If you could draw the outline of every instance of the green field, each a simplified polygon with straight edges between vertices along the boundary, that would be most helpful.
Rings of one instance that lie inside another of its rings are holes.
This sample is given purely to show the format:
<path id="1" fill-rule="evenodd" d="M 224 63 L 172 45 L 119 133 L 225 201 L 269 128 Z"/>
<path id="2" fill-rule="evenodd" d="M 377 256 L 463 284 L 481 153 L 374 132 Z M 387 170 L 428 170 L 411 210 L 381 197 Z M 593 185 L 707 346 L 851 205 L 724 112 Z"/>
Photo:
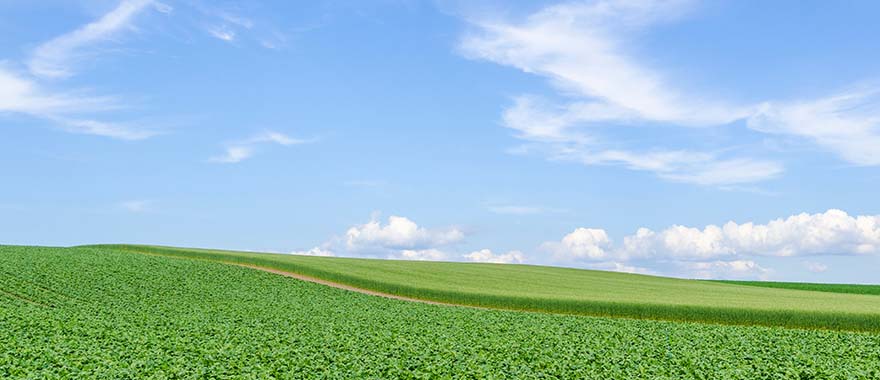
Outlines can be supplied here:
<path id="1" fill-rule="evenodd" d="M 609 272 L 538 266 L 400 261 L 318 257 L 143 246 L 105 246 L 127 251 L 250 264 L 290 271 L 368 289 L 415 298 L 475 306 L 560 313 L 738 324 L 817 328 L 863 331 L 880 331 L 880 297 L 874 295 L 846 294 L 760 287 Z"/>
<path id="2" fill-rule="evenodd" d="M 813 291 L 837 293 L 857 294 L 880 295 L 880 285 L 846 284 L 803 283 L 795 282 L 779 282 L 757 281 L 734 281 L 714 280 L 714 282 L 751 286 L 788 289 L 792 289 Z"/>
<path id="3" fill-rule="evenodd" d="M 0 378 L 57 379 L 153 378 L 158 379 L 236 378 L 415 379 L 451 378 L 540 379 L 563 378 L 602 379 L 880 379 L 880 334 L 870 333 L 738 326 L 529 313 L 429 305 L 370 296 L 305 282 L 260 271 L 213 262 L 137 254 L 110 248 L 53 248 L 0 246 Z"/>

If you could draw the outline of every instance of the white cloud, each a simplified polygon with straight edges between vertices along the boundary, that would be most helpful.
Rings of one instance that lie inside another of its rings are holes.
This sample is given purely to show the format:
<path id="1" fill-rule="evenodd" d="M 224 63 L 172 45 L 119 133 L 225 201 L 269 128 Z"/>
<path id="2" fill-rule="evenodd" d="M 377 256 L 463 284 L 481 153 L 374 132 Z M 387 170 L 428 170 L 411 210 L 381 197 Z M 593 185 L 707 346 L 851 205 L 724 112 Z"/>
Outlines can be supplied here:
<path id="1" fill-rule="evenodd" d="M 33 51 L 26 64 L 33 78 L 15 73 L 6 67 L 0 66 L 0 112 L 7 112 L 24 114 L 49 121 L 62 130 L 73 133 L 102 136 L 124 140 L 141 140 L 160 134 L 157 130 L 140 126 L 103 120 L 97 120 L 82 115 L 86 113 L 118 108 L 117 101 L 110 97 L 98 97 L 83 93 L 50 90 L 37 82 L 36 78 L 66 78 L 73 74 L 73 67 L 85 58 L 87 48 L 94 44 L 113 40 L 119 33 L 132 29 L 131 23 L 134 17 L 152 3 L 159 12 L 164 10 L 163 4 L 148 0 L 124 0 L 115 8 L 97 20 L 71 32 L 57 37 L 40 45 Z"/>
<path id="2" fill-rule="evenodd" d="M 51 119 L 59 123 L 59 127 L 64 130 L 72 133 L 85 134 L 108 137 L 123 140 L 140 140 L 149 138 L 161 134 L 158 131 L 126 124 L 106 122 L 97 120 L 79 119 L 70 119 L 66 118 L 52 117 Z"/>
<path id="3" fill-rule="evenodd" d="M 250 138 L 235 142 L 227 146 L 223 154 L 209 158 L 208 162 L 221 163 L 237 163 L 252 157 L 257 150 L 257 146 L 261 144 L 276 144 L 284 146 L 303 144 L 311 142 L 313 140 L 305 140 L 292 138 L 281 133 L 271 131 L 267 131 L 256 135 Z"/>
<path id="4" fill-rule="evenodd" d="M 226 148 L 224 154 L 222 155 L 212 157 L 208 160 L 211 162 L 220 163 L 237 163 L 251 157 L 253 153 L 253 149 L 249 146 L 231 146 Z"/>
<path id="5" fill-rule="evenodd" d="M 851 216 L 843 211 L 834 209 L 818 214 L 801 214 L 774 220 L 762 225 L 751 222 L 740 224 L 731 221 L 721 226 L 709 225 L 702 229 L 680 226 L 675 226 L 658 233 L 642 228 L 636 235 L 624 239 L 624 251 L 630 256 L 667 256 L 689 259 L 709 258 L 740 255 L 801 256 L 826 254 L 851 255 L 880 254 L 880 216 Z"/>
<path id="6" fill-rule="evenodd" d="M 14 113 L 27 115 L 49 121 L 61 129 L 68 132 L 101 136 L 125 140 L 136 140 L 145 139 L 159 134 L 158 130 L 126 124 L 95 120 L 80 116 L 81 114 L 106 110 L 118 107 L 115 100 L 109 97 L 98 97 L 80 93 L 60 93 L 48 91 L 33 80 L 24 77 L 0 65 L 0 113 Z"/>
<path id="7" fill-rule="evenodd" d="M 391 216 L 385 225 L 374 219 L 367 223 L 353 226 L 348 229 L 342 237 L 334 237 L 323 244 L 307 251 L 297 251 L 291 253 L 304 255 L 323 256 L 360 257 L 403 260 L 429 260 L 433 261 L 448 260 L 454 257 L 442 248 L 463 241 L 464 233 L 456 227 L 434 228 L 430 229 L 419 226 L 408 218 L 397 216 Z"/>
<path id="8" fill-rule="evenodd" d="M 451 227 L 440 229 L 427 229 L 419 226 L 408 218 L 397 216 L 389 216 L 387 224 L 383 226 L 379 221 L 373 220 L 365 224 L 352 227 L 345 233 L 345 243 L 348 250 L 355 252 L 376 249 L 399 249 L 416 250 L 447 245 L 459 242 L 464 239 L 464 233 L 456 227 Z"/>
<path id="9" fill-rule="evenodd" d="M 203 2 L 189 3 L 200 14 L 206 18 L 200 24 L 201 29 L 211 37 L 227 42 L 254 42 L 264 48 L 274 50 L 281 49 L 287 44 L 288 36 L 280 31 L 278 27 L 274 26 L 272 21 L 251 12 L 239 6 L 227 6 Z"/>
<path id="10" fill-rule="evenodd" d="M 120 32 L 132 29 L 131 23 L 134 17 L 149 5 L 154 4 L 153 0 L 122 0 L 117 7 L 99 19 L 67 34 L 55 38 L 37 47 L 28 63 L 31 73 L 37 76 L 55 78 L 63 78 L 72 75 L 72 66 L 83 58 L 83 54 L 81 50 L 94 43 L 110 41 Z M 158 11 L 168 9 L 161 4 L 157 4 Z"/>
<path id="11" fill-rule="evenodd" d="M 320 247 L 315 247 L 311 249 L 306 251 L 294 251 L 290 254 L 299 255 L 312 256 L 316 256 L 329 257 L 336 256 L 334 252 Z"/>
<path id="12" fill-rule="evenodd" d="M 606 232 L 601 229 L 585 228 L 578 228 L 566 236 L 559 242 L 547 242 L 542 245 L 542 249 L 552 253 L 555 260 L 563 262 L 582 260 L 597 261 L 608 259 L 612 253 L 608 251 L 611 247 L 611 241 Z"/>
<path id="13" fill-rule="evenodd" d="M 248 144 L 263 143 L 274 143 L 285 146 L 292 145 L 303 144 L 313 141 L 311 140 L 307 140 L 292 138 L 281 133 L 270 131 L 269 131 L 259 134 L 244 142 L 244 143 Z"/>
<path id="14" fill-rule="evenodd" d="M 546 7 L 520 23 L 480 20 L 475 23 L 481 32 L 465 37 L 460 46 L 465 55 L 515 67 L 523 71 L 548 77 L 559 87 L 590 99 L 587 103 L 575 103 L 575 108 L 583 108 L 585 112 L 578 112 L 578 119 L 596 121 L 627 118 L 669 122 L 688 125 L 723 124 L 748 116 L 748 110 L 708 101 L 703 97 L 689 96 L 676 89 L 658 73 L 625 54 L 623 47 L 629 34 L 645 27 L 673 18 L 687 10 L 689 1 L 595 1 L 579 3 L 567 3 Z"/>
<path id="15" fill-rule="evenodd" d="M 389 259 L 408 260 L 425 261 L 442 261 L 448 259 L 449 255 L 437 249 L 431 249 L 409 250 L 401 250 L 398 252 L 388 256 Z"/>
<path id="16" fill-rule="evenodd" d="M 751 260 L 736 260 L 732 261 L 691 262 L 681 263 L 686 271 L 685 276 L 702 279 L 755 279 L 767 280 L 772 271 L 763 267 Z"/>
<path id="17" fill-rule="evenodd" d="M 765 133 L 790 135 L 803 137 L 830 151 L 835 153 L 847 161 L 856 165 L 873 166 L 880 165 L 880 87 L 855 90 L 816 100 L 778 104 L 770 103 L 763 104 L 756 113 L 749 118 L 747 124 L 751 128 Z"/>
<path id="18" fill-rule="evenodd" d="M 666 180 L 716 186 L 725 186 L 752 183 L 776 177 L 785 170 L 779 162 L 758 157 L 736 156 L 736 149 L 705 150 L 673 148 L 667 145 L 633 148 L 619 134 L 627 128 L 717 127 L 744 119 L 751 129 L 764 133 L 784 134 L 806 138 L 857 165 L 880 165 L 880 108 L 877 101 L 880 90 L 873 88 L 810 101 L 737 105 L 679 88 L 659 71 L 644 64 L 651 60 L 635 58 L 627 51 L 635 34 L 652 25 L 673 20 L 690 10 L 692 1 L 650 1 L 597 0 L 588 2 L 569 2 L 544 8 L 521 21 L 489 19 L 470 19 L 478 31 L 462 38 L 459 48 L 466 56 L 517 68 L 525 72 L 547 78 L 568 101 L 561 105 L 526 95 L 516 97 L 513 105 L 503 113 L 503 125 L 515 131 L 516 137 L 528 142 L 516 151 L 545 153 L 550 159 L 568 160 L 588 165 L 618 165 L 634 170 L 649 171 Z"/>
<path id="19" fill-rule="evenodd" d="M 57 114 L 65 112 L 106 108 L 112 106 L 112 99 L 96 97 L 80 96 L 73 94 L 54 94 L 42 88 L 35 82 L 15 73 L 7 68 L 0 64 L 0 112 L 13 112 L 37 115 Z"/>
<path id="20" fill-rule="evenodd" d="M 475 262 L 498 263 L 524 263 L 526 259 L 525 255 L 519 251 L 512 251 L 502 254 L 495 254 L 489 249 L 482 249 L 482 250 L 471 252 L 463 257 L 469 261 Z"/>
<path id="21" fill-rule="evenodd" d="M 659 232 L 644 228 L 638 229 L 635 234 L 624 237 L 622 244 L 614 245 L 604 230 L 580 228 L 567 235 L 560 241 L 543 243 L 542 249 L 552 254 L 555 261 L 592 263 L 609 261 L 626 262 L 634 260 L 657 260 L 675 262 L 714 262 L 721 259 L 733 262 L 749 257 L 772 256 L 779 257 L 825 255 L 880 255 L 880 216 L 851 216 L 840 210 L 833 209 L 819 214 L 801 214 L 771 221 L 766 224 L 728 222 L 722 226 L 710 225 L 700 228 L 676 225 Z M 714 265 L 703 269 L 723 269 L 725 265 Z M 731 269 L 739 268 L 744 263 L 736 263 Z M 700 269 L 695 266 L 688 269 Z"/>
<path id="22" fill-rule="evenodd" d="M 567 3 L 548 7 L 530 16 L 522 23 L 476 21 L 481 33 L 469 36 L 462 41 L 461 49 L 469 56 L 515 67 L 550 79 L 562 92 L 580 99 L 563 106 L 553 105 L 532 96 L 520 96 L 503 114 L 504 125 L 516 131 L 518 138 L 535 143 L 548 144 L 542 148 L 551 158 L 575 161 L 587 165 L 620 165 L 633 170 L 650 171 L 667 180 L 708 185 L 726 185 L 755 182 L 771 178 L 782 172 L 782 166 L 776 162 L 739 157 L 723 157 L 715 153 L 658 147 L 642 151 L 608 147 L 614 145 L 600 138 L 597 130 L 584 127 L 613 123 L 622 125 L 662 123 L 690 126 L 722 125 L 747 117 L 751 107 L 741 107 L 705 100 L 705 96 L 687 94 L 677 89 L 658 73 L 624 54 L 625 37 L 636 30 L 674 17 L 688 9 L 688 1 L 596 1 L 588 3 Z"/>
<path id="23" fill-rule="evenodd" d="M 627 273 L 642 274 L 652 275 L 657 273 L 650 269 L 626 264 L 622 262 L 614 261 L 608 261 L 606 262 L 590 263 L 586 265 L 586 267 L 592 269 Z"/>
<path id="24" fill-rule="evenodd" d="M 210 35 L 218 39 L 228 42 L 235 40 L 236 36 L 236 32 L 224 26 L 214 26 L 216 27 L 211 27 L 207 30 Z"/>
<path id="25" fill-rule="evenodd" d="M 620 165 L 633 170 L 653 172 L 660 177 L 668 180 L 706 185 L 728 185 L 754 182 L 774 177 L 783 171 L 783 166 L 776 162 L 746 158 L 727 158 L 716 153 L 686 150 L 656 149 L 640 151 L 612 148 L 588 131 L 574 127 L 588 116 L 594 119 L 606 121 L 627 117 L 624 111 L 612 110 L 592 104 L 576 104 L 560 109 L 542 103 L 533 97 L 517 97 L 514 106 L 504 111 L 504 125 L 517 131 L 517 138 L 529 141 L 533 145 L 527 145 L 519 152 L 539 151 L 553 160 L 570 161 L 590 165 Z"/>

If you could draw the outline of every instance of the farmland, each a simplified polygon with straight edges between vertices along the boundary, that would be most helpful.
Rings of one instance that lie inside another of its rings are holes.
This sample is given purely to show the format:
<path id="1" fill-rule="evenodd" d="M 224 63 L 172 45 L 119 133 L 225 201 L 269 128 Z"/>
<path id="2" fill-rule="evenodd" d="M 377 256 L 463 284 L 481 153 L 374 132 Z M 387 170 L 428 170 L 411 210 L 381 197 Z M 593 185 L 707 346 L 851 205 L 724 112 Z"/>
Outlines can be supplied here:
<path id="1" fill-rule="evenodd" d="M 376 260 L 260 254 L 256 253 L 140 246 L 107 246 L 112 248 L 135 252 L 255 265 L 308 275 L 371 290 L 421 299 L 484 307 L 602 316 L 613 316 L 735 324 L 838 329 L 862 331 L 880 331 L 880 296 L 860 294 L 843 294 L 686 280 L 620 273 L 537 266 Z"/>
<path id="2" fill-rule="evenodd" d="M 717 280 L 714 282 L 751 286 L 786 289 L 792 289 L 813 291 L 839 293 L 857 294 L 880 295 L 880 285 L 846 284 L 832 284 L 812 283 L 790 282 L 747 281 L 727 281 Z"/>
<path id="3" fill-rule="evenodd" d="M 222 263 L 137 254 L 109 248 L 0 247 L 0 378 L 327 378 L 536 378 L 777 379 L 875 379 L 880 377 L 880 335 L 868 333 L 739 326 L 559 315 L 438 306 L 387 299 L 350 292 Z"/>

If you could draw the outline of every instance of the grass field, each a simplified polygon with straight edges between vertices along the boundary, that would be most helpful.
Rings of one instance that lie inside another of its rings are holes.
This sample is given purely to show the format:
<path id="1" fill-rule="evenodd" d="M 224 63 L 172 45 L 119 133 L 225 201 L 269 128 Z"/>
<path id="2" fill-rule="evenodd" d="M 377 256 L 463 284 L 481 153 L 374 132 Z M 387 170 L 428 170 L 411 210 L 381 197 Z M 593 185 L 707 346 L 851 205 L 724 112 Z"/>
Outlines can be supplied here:
<path id="1" fill-rule="evenodd" d="M 400 261 L 317 257 L 161 247 L 132 246 L 105 246 L 127 251 L 250 264 L 290 271 L 364 288 L 409 297 L 475 306 L 601 316 L 613 316 L 735 324 L 797 327 L 868 331 L 880 331 L 880 297 L 874 295 L 848 294 L 772 288 L 619 273 L 538 266 Z"/>
<path id="2" fill-rule="evenodd" d="M 559 315 L 437 306 L 375 297 L 300 281 L 255 270 L 213 262 L 137 254 L 109 248 L 0 247 L 0 378 L 55 379 L 155 378 L 159 379 L 232 378 L 417 379 L 448 378 L 542 379 L 559 378 L 600 379 L 877 379 L 880 375 L 880 335 L 870 333 L 736 326 Z"/>
<path id="3" fill-rule="evenodd" d="M 751 286 L 766 287 L 773 288 L 802 290 L 813 291 L 837 293 L 876 295 L 880 295 L 880 285 L 846 284 L 801 283 L 795 282 L 779 282 L 757 281 L 734 281 L 714 280 L 714 282 Z"/>

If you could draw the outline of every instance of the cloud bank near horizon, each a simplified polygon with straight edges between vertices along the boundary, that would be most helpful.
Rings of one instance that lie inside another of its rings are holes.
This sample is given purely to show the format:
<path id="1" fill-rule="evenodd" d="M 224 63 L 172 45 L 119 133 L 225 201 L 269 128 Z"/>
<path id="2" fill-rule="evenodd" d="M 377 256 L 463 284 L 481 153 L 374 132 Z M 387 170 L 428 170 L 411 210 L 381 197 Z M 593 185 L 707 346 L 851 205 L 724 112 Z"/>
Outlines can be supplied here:
<path id="1" fill-rule="evenodd" d="M 857 256 L 880 255 L 880 216 L 861 215 L 852 216 L 841 210 L 831 209 L 825 212 L 813 214 L 803 213 L 773 220 L 763 224 L 751 222 L 739 223 L 730 221 L 722 225 L 708 225 L 700 228 L 675 225 L 659 231 L 641 228 L 616 243 L 604 229 L 579 227 L 557 241 L 548 241 L 541 244 L 529 254 L 516 250 L 501 253 L 485 248 L 465 254 L 455 254 L 455 246 L 464 241 L 466 234 L 460 227 L 424 228 L 405 217 L 391 216 L 385 224 L 376 220 L 349 228 L 343 236 L 308 250 L 291 252 L 302 255 L 364 257 L 409 260 L 459 261 L 495 263 L 519 263 L 555 265 L 647 274 L 656 274 L 700 278 L 748 278 L 767 279 L 774 271 L 759 264 L 762 258 L 811 259 L 800 263 L 812 273 L 825 272 L 828 266 L 814 259 L 823 256 Z"/>

